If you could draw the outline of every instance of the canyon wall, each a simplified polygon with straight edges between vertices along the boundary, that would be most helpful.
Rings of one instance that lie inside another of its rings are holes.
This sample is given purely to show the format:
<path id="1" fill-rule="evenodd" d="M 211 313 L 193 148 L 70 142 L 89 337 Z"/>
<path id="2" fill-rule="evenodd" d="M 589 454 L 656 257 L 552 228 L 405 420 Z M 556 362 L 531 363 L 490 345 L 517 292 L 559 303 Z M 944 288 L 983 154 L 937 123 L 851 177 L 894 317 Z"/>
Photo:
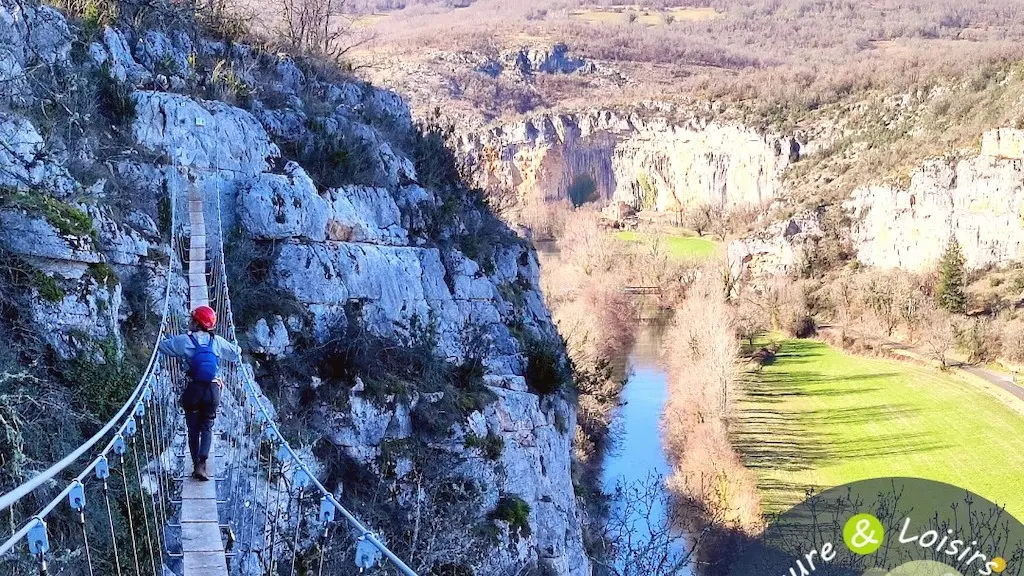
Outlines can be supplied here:
<path id="1" fill-rule="evenodd" d="M 959 160 L 931 159 L 912 173 L 910 187 L 905 190 L 884 186 L 871 186 L 856 190 L 845 206 L 851 218 L 851 239 L 859 260 L 866 265 L 922 270 L 935 266 L 952 236 L 960 243 L 969 268 L 1008 264 L 1024 257 L 1024 157 L 1020 143 L 1024 141 L 1021 131 L 1003 129 L 985 134 L 981 155 Z"/>
<path id="2" fill-rule="evenodd" d="M 464 136 L 462 145 L 468 157 L 480 168 L 482 186 L 517 190 L 522 197 L 530 200 L 623 201 L 638 209 L 677 211 L 701 202 L 729 205 L 765 202 L 781 194 L 779 176 L 790 162 L 800 157 L 800 144 L 791 138 L 766 135 L 747 128 L 694 119 L 684 124 L 672 124 L 656 111 L 625 113 L 610 111 L 592 111 L 587 113 L 544 116 L 490 129 L 485 132 Z"/>

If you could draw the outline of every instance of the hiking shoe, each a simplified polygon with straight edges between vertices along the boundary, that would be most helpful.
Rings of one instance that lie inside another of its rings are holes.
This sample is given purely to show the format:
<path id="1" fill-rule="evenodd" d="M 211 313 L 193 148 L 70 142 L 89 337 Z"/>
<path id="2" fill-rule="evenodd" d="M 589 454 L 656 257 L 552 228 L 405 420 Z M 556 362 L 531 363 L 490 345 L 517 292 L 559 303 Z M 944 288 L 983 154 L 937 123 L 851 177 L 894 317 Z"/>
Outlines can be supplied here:
<path id="1" fill-rule="evenodd" d="M 207 468 L 206 463 L 207 462 L 203 461 L 198 463 L 194 466 L 194 470 L 192 475 L 196 480 L 203 481 L 208 481 L 209 477 L 207 473 Z"/>

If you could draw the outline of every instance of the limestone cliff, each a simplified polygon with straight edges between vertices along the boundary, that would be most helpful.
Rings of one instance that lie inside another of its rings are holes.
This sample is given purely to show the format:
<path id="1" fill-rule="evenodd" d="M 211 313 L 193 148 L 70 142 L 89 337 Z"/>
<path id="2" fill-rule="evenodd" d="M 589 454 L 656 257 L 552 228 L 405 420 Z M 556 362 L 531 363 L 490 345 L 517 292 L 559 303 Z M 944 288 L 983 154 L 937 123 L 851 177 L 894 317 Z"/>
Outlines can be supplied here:
<path id="1" fill-rule="evenodd" d="M 543 360 L 554 369 L 566 362 L 539 290 L 535 251 L 492 216 L 474 192 L 458 181 L 454 160 L 432 132 L 417 132 L 401 98 L 353 79 L 325 76 L 290 59 L 172 29 L 132 31 L 110 27 L 90 35 L 53 10 L 0 0 L 0 72 L 14 78 L 0 106 L 0 248 L 28 263 L 34 284 L 22 295 L 47 347 L 66 359 L 93 350 L 83 343 L 109 339 L 128 348 L 121 282 L 144 268 L 151 285 L 167 243 L 160 239 L 167 209 L 159 199 L 196 188 L 222 210 L 236 315 L 255 369 L 291 433 L 311 443 L 334 487 L 354 475 L 364 482 L 345 485 L 348 504 L 371 515 L 369 521 L 400 550 L 416 550 L 413 565 L 423 572 L 468 570 L 478 574 L 509 574 L 535 570 L 574 575 L 589 574 L 569 465 L 576 410 L 567 393 L 535 386 L 530 368 Z M 36 115 L 40 86 L 76 89 L 74 104 L 90 107 L 64 119 L 72 129 L 54 129 L 54 119 Z M 382 501 L 359 501 L 371 484 L 388 492 Z M 433 526 L 418 516 L 424 508 L 438 511 Z M 417 533 L 443 549 L 417 548 Z M 457 507 L 463 517 L 439 515 Z"/>
<path id="2" fill-rule="evenodd" d="M 960 160 L 931 159 L 913 172 L 909 188 L 904 190 L 883 186 L 871 186 L 856 190 L 845 206 L 852 219 L 851 238 L 859 260 L 868 265 L 923 270 L 935 265 L 951 237 L 955 237 L 961 245 L 969 267 L 978 268 L 1018 261 L 1024 254 L 1024 182 L 1018 132 L 1004 129 L 986 134 L 981 155 Z"/>
<path id="3" fill-rule="evenodd" d="M 790 138 L 764 134 L 741 126 L 694 119 L 684 123 L 670 122 L 662 110 L 641 108 L 628 114 L 601 109 L 573 115 L 540 116 L 464 137 L 464 148 L 479 166 L 484 184 L 518 190 L 524 198 L 549 200 L 556 199 L 623 201 L 639 209 L 678 211 L 699 202 L 726 204 L 763 203 L 782 194 L 779 177 L 784 169 L 800 156 L 801 144 Z"/>

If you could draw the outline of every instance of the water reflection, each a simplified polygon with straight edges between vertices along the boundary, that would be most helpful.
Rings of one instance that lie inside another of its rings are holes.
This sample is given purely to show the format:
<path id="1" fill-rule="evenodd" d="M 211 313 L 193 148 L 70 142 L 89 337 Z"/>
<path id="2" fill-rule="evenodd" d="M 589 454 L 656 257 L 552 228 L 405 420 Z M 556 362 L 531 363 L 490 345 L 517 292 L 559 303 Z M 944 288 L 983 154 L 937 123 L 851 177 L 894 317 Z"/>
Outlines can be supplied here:
<path id="1" fill-rule="evenodd" d="M 612 495 L 612 508 L 609 529 L 617 538 L 620 548 L 615 561 L 618 574 L 626 575 L 692 575 L 690 568 L 679 568 L 688 551 L 681 535 L 668 519 L 668 496 L 663 487 L 663 478 L 672 473 L 662 443 L 660 423 L 668 392 L 668 375 L 659 361 L 663 329 L 657 325 L 641 327 L 634 347 L 625 361 L 627 382 L 621 394 L 621 404 L 613 424 L 613 441 L 605 456 L 602 482 L 605 492 Z"/>

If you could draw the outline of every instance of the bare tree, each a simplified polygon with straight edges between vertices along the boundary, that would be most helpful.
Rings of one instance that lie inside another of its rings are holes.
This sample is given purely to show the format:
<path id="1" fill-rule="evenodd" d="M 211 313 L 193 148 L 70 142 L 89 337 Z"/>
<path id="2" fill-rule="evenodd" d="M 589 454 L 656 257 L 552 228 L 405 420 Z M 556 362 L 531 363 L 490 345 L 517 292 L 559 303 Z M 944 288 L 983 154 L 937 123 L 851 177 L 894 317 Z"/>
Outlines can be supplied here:
<path id="1" fill-rule="evenodd" d="M 926 310 L 927 300 L 920 290 L 914 276 L 901 274 L 895 283 L 899 309 L 899 315 L 907 330 L 908 335 L 913 339 L 922 318 Z"/>
<path id="2" fill-rule="evenodd" d="M 619 482 L 611 496 L 611 508 L 600 539 L 605 549 L 600 549 L 595 562 L 599 564 L 599 573 L 620 576 L 670 576 L 678 574 L 696 561 L 697 552 L 709 533 L 705 529 L 690 535 L 685 529 L 690 524 L 688 510 L 677 502 L 666 488 L 662 476 L 651 473 L 647 478 L 628 483 Z"/>
<path id="3" fill-rule="evenodd" d="M 891 278 L 883 277 L 874 277 L 868 284 L 866 298 L 868 305 L 887 336 L 891 336 L 895 328 L 901 319 L 899 303 L 897 299 L 896 291 Z"/>
<path id="4" fill-rule="evenodd" d="M 934 359 L 940 362 L 941 368 L 944 369 L 948 367 L 948 355 L 954 348 L 957 342 L 955 326 L 951 317 L 939 310 L 932 310 L 922 332 L 922 341 L 929 355 Z"/>
<path id="5" fill-rule="evenodd" d="M 715 203 L 711 205 L 710 220 L 710 229 L 714 235 L 718 237 L 720 241 L 724 241 L 728 235 L 730 227 L 728 211 L 723 203 Z"/>
<path id="6" fill-rule="evenodd" d="M 707 232 L 711 225 L 712 221 L 713 207 L 710 203 L 702 202 L 689 210 L 687 213 L 687 223 L 701 238 Z"/>
<path id="7" fill-rule="evenodd" d="M 751 300 L 745 299 L 740 304 L 736 313 L 736 324 L 738 337 L 746 341 L 749 348 L 753 350 L 755 343 L 755 339 L 767 330 L 768 324 L 765 318 L 766 314 L 762 308 L 758 306 Z"/>
<path id="8" fill-rule="evenodd" d="M 370 38 L 365 38 L 359 41 L 351 41 L 355 20 L 345 15 L 346 0 L 284 0 L 281 6 L 283 11 L 280 32 L 283 40 L 291 48 L 299 53 L 323 56 L 334 59 L 340 58 L 353 49 L 367 42 Z"/>

